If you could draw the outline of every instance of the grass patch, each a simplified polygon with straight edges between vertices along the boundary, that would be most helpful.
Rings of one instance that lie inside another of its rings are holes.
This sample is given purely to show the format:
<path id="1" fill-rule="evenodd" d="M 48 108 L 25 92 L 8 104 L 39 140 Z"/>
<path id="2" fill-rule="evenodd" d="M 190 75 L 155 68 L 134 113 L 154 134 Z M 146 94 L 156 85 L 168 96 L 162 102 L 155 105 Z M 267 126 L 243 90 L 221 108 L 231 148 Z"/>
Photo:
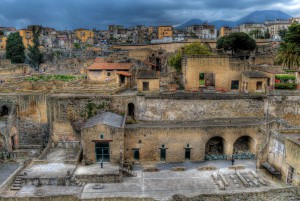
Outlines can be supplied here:
<path id="1" fill-rule="evenodd" d="M 54 81 L 54 80 L 58 81 L 62 81 L 67 82 L 72 81 L 76 79 L 76 77 L 71 75 L 41 75 L 37 76 L 29 77 L 25 78 L 26 81 L 36 82 L 37 81 Z"/>

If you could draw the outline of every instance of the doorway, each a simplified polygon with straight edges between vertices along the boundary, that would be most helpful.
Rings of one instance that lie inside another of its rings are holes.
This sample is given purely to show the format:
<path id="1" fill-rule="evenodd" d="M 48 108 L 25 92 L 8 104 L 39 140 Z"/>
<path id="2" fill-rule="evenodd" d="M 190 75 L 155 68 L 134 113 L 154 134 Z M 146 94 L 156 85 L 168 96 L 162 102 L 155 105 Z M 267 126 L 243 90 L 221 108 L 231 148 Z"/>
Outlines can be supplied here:
<path id="1" fill-rule="evenodd" d="M 160 155 L 161 161 L 166 161 L 166 149 L 165 148 L 161 148 L 161 154 Z"/>
<path id="2" fill-rule="evenodd" d="M 139 160 L 139 149 L 136 149 L 134 150 L 133 151 L 134 160 Z"/>
<path id="3" fill-rule="evenodd" d="M 190 148 L 185 148 L 185 160 L 189 161 L 190 160 L 191 150 Z"/>
<path id="4" fill-rule="evenodd" d="M 97 162 L 101 162 L 101 160 L 104 162 L 109 162 L 110 160 L 110 153 L 109 142 L 98 142 L 96 143 L 95 144 L 96 160 Z"/>

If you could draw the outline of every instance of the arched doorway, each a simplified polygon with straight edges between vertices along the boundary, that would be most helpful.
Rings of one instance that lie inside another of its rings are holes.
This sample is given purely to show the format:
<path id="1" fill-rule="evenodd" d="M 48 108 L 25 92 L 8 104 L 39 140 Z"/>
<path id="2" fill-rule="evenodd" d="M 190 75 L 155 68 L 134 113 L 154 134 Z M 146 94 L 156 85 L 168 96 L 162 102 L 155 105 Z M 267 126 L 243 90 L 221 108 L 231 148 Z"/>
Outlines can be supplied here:
<path id="1" fill-rule="evenodd" d="M 208 140 L 205 147 L 205 159 L 207 160 L 211 160 L 226 159 L 226 157 L 224 153 L 224 139 L 221 137 L 213 137 Z"/>
<path id="2" fill-rule="evenodd" d="M 0 117 L 8 116 L 9 112 L 9 110 L 7 106 L 2 106 L 1 108 Z"/>
<path id="3" fill-rule="evenodd" d="M 133 103 L 129 103 L 128 106 L 128 116 L 134 117 L 135 113 L 134 114 L 135 110 L 135 107 Z"/>
<path id="4" fill-rule="evenodd" d="M 244 159 L 254 159 L 255 157 L 255 142 L 253 138 L 249 136 L 242 136 L 237 139 L 233 145 L 233 154 L 235 158 Z"/>

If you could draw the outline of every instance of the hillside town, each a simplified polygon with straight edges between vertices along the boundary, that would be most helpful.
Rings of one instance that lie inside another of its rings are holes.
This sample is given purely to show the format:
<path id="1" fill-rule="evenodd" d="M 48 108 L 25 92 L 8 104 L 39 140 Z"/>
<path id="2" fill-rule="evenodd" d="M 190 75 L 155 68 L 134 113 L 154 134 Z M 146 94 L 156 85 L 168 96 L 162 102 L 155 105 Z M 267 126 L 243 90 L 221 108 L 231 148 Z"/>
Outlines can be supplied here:
<path id="1" fill-rule="evenodd" d="M 89 29 L 59 30 L 41 25 L 29 25 L 22 29 L 0 26 L 0 201 L 15 200 L 129 200 L 168 200 L 172 201 L 203 200 L 207 201 L 238 200 L 284 200 L 293 201 L 300 200 L 300 16 L 268 19 L 262 22 L 247 22 L 231 25 L 192 20 L 185 24 L 152 26 L 140 25 L 130 27 L 120 24 L 109 25 L 106 30 Z"/>

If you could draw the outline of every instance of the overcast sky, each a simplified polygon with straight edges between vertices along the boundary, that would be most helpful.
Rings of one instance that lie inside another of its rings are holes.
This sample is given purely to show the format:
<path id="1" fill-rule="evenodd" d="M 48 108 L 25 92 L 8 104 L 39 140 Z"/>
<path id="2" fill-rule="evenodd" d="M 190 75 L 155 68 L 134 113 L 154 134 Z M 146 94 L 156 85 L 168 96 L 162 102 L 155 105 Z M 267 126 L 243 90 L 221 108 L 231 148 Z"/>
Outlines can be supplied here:
<path id="1" fill-rule="evenodd" d="M 177 25 L 196 18 L 209 21 L 221 19 L 228 20 L 237 20 L 256 10 L 280 10 L 294 17 L 300 17 L 300 0 L 0 0 L 0 26 L 12 26 L 18 28 L 24 28 L 28 25 L 35 24 L 61 29 L 89 28 L 106 29 L 108 24 L 122 24 L 128 26 L 132 26 L 141 24 L 148 25 Z"/>

